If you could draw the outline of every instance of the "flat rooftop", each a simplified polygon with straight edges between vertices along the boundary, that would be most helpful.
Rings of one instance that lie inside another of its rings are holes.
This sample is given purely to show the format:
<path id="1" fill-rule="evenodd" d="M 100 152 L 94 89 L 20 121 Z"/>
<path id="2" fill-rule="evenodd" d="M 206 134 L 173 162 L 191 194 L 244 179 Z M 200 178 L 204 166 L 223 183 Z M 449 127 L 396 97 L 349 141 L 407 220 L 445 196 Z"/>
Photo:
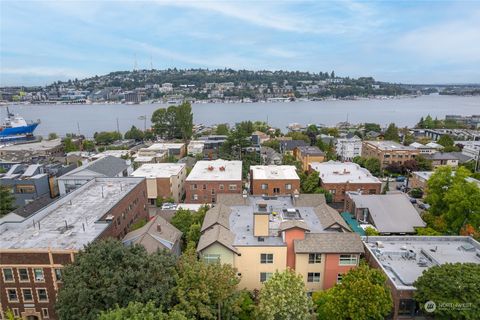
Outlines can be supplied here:
<path id="1" fill-rule="evenodd" d="M 251 166 L 250 169 L 253 174 L 253 179 L 272 180 L 286 180 L 284 179 L 293 180 L 298 180 L 300 179 L 296 171 L 296 167 L 289 165 L 270 165 L 264 166 L 259 165 L 255 166 Z"/>
<path id="2" fill-rule="evenodd" d="M 177 175 L 185 168 L 185 164 L 171 163 L 158 163 L 150 164 L 148 163 L 141 166 L 130 175 L 135 177 L 156 178 L 169 178 Z"/>
<path id="3" fill-rule="evenodd" d="M 235 235 L 234 246 L 252 246 L 256 245 L 269 246 L 279 246 L 285 244 L 282 238 L 279 234 L 280 226 L 281 222 L 292 220 L 285 212 L 288 209 L 296 209 L 296 220 L 301 220 L 305 222 L 311 233 L 322 233 L 326 232 L 313 208 L 315 207 L 302 207 L 294 205 L 291 197 L 287 196 L 283 197 L 270 197 L 266 200 L 263 196 L 249 196 L 247 205 L 239 206 L 230 206 L 232 211 L 229 218 L 230 228 L 231 232 Z M 259 204 L 267 204 L 268 211 L 274 213 L 269 215 L 269 236 L 263 238 L 265 241 L 259 242 L 258 237 L 254 237 L 253 231 L 254 213 L 259 212 L 258 207 Z"/>
<path id="4" fill-rule="evenodd" d="M 124 197 L 143 181 L 143 178 L 96 178 L 37 212 L 21 222 L 5 222 L 0 225 L 0 249 L 66 249 L 79 250 L 95 239 L 108 227 L 109 223 L 102 219 L 105 214 Z"/>
<path id="5" fill-rule="evenodd" d="M 373 145 L 379 149 L 386 151 L 416 151 L 415 147 L 406 146 L 394 141 L 390 141 L 382 140 L 384 141 L 378 140 L 374 140 L 376 141 L 363 141 L 367 144 Z"/>
<path id="6" fill-rule="evenodd" d="M 195 165 L 190 173 L 185 181 L 242 181 L 242 161 L 231 161 L 219 159 L 218 160 L 206 161 L 198 161 Z"/>
<path id="7" fill-rule="evenodd" d="M 358 164 L 349 162 L 329 161 L 324 163 L 314 162 L 310 163 L 311 168 L 316 171 L 319 172 L 319 176 L 323 183 L 382 183 L 379 179 L 375 177 L 366 169 L 359 166 Z"/>
<path id="8" fill-rule="evenodd" d="M 33 152 L 47 151 L 53 148 L 59 147 L 62 144 L 61 139 L 55 139 L 53 140 L 43 140 L 39 142 L 26 143 L 11 145 L 0 146 L 0 151 L 5 152 L 28 151 Z"/>
<path id="9" fill-rule="evenodd" d="M 460 236 L 370 236 L 364 238 L 364 244 L 367 250 L 371 252 L 385 273 L 397 289 L 406 290 L 414 290 L 413 284 L 416 279 L 421 275 L 423 271 L 434 265 L 441 265 L 447 263 L 475 263 L 480 264 L 480 243 L 470 237 Z"/>
<path id="10" fill-rule="evenodd" d="M 175 149 L 179 149 L 183 147 L 184 145 L 184 143 L 155 143 L 145 149 L 152 150 L 162 150 Z"/>
<path id="11" fill-rule="evenodd" d="M 427 180 L 431 177 L 434 172 L 432 171 L 416 171 L 412 172 L 412 175 L 416 175 L 419 178 L 426 181 Z"/>

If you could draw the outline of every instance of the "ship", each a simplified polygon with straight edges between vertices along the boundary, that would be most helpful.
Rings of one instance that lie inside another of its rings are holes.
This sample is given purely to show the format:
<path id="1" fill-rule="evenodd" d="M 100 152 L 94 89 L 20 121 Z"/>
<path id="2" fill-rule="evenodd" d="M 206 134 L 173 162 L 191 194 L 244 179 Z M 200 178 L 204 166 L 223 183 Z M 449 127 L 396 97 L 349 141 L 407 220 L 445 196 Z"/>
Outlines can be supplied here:
<path id="1" fill-rule="evenodd" d="M 14 114 L 10 112 L 9 108 L 7 106 L 7 117 L 2 125 L 0 125 L 0 141 L 20 139 L 26 137 L 33 136 L 33 132 L 40 123 L 40 119 L 35 122 L 31 121 L 27 122 L 24 118 L 18 115 L 15 116 Z"/>

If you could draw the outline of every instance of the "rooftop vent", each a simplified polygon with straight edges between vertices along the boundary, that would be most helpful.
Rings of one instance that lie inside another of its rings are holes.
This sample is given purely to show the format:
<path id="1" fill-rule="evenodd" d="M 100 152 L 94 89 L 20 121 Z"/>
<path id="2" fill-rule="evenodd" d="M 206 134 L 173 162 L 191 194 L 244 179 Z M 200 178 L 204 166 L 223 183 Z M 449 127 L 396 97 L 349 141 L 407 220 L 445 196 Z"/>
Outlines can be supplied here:
<path id="1" fill-rule="evenodd" d="M 208 170 L 210 171 L 213 171 L 214 169 L 214 167 L 212 166 L 208 166 Z"/>
<path id="2" fill-rule="evenodd" d="M 225 166 L 220 166 L 219 169 L 221 171 L 225 171 Z"/>
<path id="3" fill-rule="evenodd" d="M 159 223 L 157 226 L 157 232 L 161 232 L 162 230 L 161 226 Z"/>
<path id="4" fill-rule="evenodd" d="M 376 241 L 376 246 L 379 248 L 384 248 L 383 242 L 379 241 Z"/>

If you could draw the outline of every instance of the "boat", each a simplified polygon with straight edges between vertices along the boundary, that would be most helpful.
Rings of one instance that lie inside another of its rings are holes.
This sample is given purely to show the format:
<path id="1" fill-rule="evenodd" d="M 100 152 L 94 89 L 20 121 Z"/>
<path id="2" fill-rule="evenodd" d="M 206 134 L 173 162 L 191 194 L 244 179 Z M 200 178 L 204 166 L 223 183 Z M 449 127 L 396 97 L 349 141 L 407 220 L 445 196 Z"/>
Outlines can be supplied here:
<path id="1" fill-rule="evenodd" d="M 32 136 L 35 129 L 40 123 L 40 119 L 33 123 L 32 121 L 28 122 L 22 117 L 18 115 L 19 114 L 15 115 L 11 112 L 7 106 L 7 117 L 4 122 L 0 127 L 0 140 L 14 140 L 16 137 L 23 138 L 26 136 Z"/>

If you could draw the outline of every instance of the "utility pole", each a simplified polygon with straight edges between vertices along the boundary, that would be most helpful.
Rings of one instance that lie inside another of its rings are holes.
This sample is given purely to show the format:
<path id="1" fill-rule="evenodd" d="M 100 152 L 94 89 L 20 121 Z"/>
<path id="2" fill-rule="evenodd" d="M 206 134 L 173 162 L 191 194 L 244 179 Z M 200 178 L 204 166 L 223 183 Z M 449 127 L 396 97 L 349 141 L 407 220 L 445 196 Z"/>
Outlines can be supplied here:
<path id="1" fill-rule="evenodd" d="M 117 116 L 116 120 L 117 128 L 117 132 L 120 133 L 119 128 L 119 120 Z"/>

